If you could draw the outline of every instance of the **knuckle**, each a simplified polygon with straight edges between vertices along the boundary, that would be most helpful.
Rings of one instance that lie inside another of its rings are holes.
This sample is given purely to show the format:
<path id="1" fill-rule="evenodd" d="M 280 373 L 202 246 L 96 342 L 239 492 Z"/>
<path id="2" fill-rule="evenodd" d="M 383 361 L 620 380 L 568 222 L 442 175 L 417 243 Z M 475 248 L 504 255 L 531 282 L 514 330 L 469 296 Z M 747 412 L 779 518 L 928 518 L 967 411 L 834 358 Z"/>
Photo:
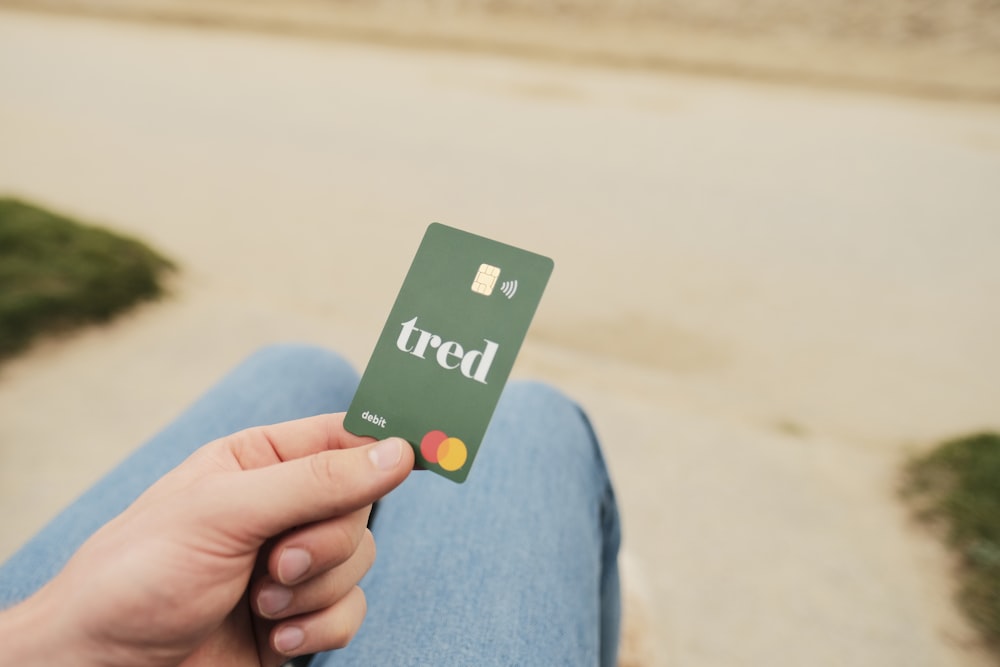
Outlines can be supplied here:
<path id="1" fill-rule="evenodd" d="M 366 596 L 363 591 L 360 587 L 356 587 L 357 592 L 359 599 L 359 608 L 360 618 L 362 619 L 366 616 L 367 610 L 367 601 Z"/>
<path id="2" fill-rule="evenodd" d="M 353 638 L 354 633 L 348 629 L 341 627 L 333 631 L 333 635 L 330 642 L 333 649 L 342 649 L 349 645 L 350 642 Z"/>
<path id="3" fill-rule="evenodd" d="M 357 539 L 347 522 L 340 521 L 328 526 L 329 533 L 327 536 L 328 541 L 327 545 L 332 562 L 330 563 L 333 567 L 339 565 L 350 559 L 357 549 Z"/>
<path id="4" fill-rule="evenodd" d="M 332 632 L 330 639 L 331 644 L 337 649 L 346 647 L 355 636 L 367 611 L 367 602 L 364 593 L 359 587 L 355 586 L 349 594 L 350 599 L 349 608 L 350 618 L 343 623 L 338 625 Z"/>
<path id="5" fill-rule="evenodd" d="M 368 564 L 374 563 L 377 553 L 377 546 L 372 533 L 371 530 L 366 528 L 362 540 L 362 546 L 366 555 Z"/>
<path id="6" fill-rule="evenodd" d="M 336 462 L 335 457 L 327 455 L 327 451 L 310 457 L 309 458 L 311 470 L 313 475 L 322 488 L 328 488 L 332 485 L 336 484 L 339 478 L 339 467 Z"/>

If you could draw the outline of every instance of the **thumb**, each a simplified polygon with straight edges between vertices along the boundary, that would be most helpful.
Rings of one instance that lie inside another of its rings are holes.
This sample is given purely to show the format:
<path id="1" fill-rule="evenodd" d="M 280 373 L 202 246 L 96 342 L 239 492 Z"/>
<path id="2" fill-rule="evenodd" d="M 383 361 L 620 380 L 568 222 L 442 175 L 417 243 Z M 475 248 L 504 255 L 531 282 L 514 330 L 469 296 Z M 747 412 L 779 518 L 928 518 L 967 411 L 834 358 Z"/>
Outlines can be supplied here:
<path id="1" fill-rule="evenodd" d="M 413 468 L 414 455 L 411 447 L 403 439 L 394 437 L 365 446 L 347 449 L 330 450 L 260 468 L 230 473 L 222 489 L 214 490 L 223 498 L 215 498 L 209 505 L 217 510 L 215 518 L 231 533 L 237 525 L 241 536 L 257 544 L 296 526 L 347 514 L 371 504 L 399 485 Z"/>

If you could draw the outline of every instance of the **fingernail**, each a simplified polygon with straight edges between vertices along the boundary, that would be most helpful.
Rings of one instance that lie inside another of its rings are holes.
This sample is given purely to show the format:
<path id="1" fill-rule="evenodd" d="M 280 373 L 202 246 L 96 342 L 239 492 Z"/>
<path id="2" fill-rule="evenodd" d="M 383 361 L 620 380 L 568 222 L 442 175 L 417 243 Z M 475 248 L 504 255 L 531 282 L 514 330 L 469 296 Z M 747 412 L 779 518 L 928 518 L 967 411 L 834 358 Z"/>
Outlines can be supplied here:
<path id="1" fill-rule="evenodd" d="M 292 599 L 293 593 L 289 588 L 276 584 L 268 584 L 261 589 L 258 598 L 258 607 L 261 614 L 268 617 L 273 617 L 286 609 L 289 605 Z"/>
<path id="2" fill-rule="evenodd" d="M 288 654 L 294 651 L 301 646 L 305 638 L 304 630 L 296 626 L 285 626 L 276 631 L 274 638 L 274 647 L 277 652 L 284 654 Z"/>
<path id="3" fill-rule="evenodd" d="M 297 548 L 288 548 L 283 551 L 279 559 L 277 570 L 278 580 L 285 584 L 292 584 L 305 575 L 311 565 L 311 556 L 307 551 Z"/>
<path id="4" fill-rule="evenodd" d="M 369 457 L 377 468 L 384 470 L 388 470 L 396 466 L 401 461 L 403 441 L 398 438 L 391 438 L 380 442 L 369 450 Z"/>

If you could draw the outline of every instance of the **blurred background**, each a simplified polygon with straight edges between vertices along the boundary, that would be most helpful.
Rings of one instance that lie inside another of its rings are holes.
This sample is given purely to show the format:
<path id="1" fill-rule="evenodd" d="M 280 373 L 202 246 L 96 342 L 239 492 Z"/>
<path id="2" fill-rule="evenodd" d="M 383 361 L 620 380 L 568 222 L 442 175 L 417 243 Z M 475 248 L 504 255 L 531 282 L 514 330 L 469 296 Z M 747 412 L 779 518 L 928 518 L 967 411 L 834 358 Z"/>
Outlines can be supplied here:
<path id="1" fill-rule="evenodd" d="M 954 560 L 898 499 L 899 471 L 908 457 L 952 436 L 1000 425 L 1000 5 L 982 0 L 759 0 L 476 1 L 0 0 L 0 195 L 21 197 L 144 239 L 179 264 L 167 297 L 106 325 L 38 344 L 0 368 L 0 559 L 253 349 L 271 341 L 304 340 L 339 349 L 362 369 L 425 227 L 439 221 L 551 256 L 556 270 L 514 372 L 555 382 L 585 405 L 604 441 L 624 516 L 627 635 L 623 665 L 988 665 L 991 659 L 952 601 Z"/>

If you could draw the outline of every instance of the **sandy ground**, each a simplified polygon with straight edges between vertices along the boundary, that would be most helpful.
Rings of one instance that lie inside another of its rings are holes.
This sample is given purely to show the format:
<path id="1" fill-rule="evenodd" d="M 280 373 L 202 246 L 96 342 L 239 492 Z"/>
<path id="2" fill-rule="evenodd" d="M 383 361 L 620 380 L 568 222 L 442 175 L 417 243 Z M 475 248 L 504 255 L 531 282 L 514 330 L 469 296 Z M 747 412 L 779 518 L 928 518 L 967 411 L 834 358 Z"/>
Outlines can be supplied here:
<path id="1" fill-rule="evenodd" d="M 651 70 L 681 71 L 904 93 L 942 98 L 1000 101 L 1000 6 L 976 0 L 950 0 L 945 3 L 922 0 L 769 0 L 521 0 L 373 0 L 362 2 L 329 0 L 0 0 L 0 6 L 133 20 L 230 27 L 322 38 L 349 39 L 420 48 L 445 46 L 455 51 L 472 51 Z"/>
<path id="2" fill-rule="evenodd" d="M 987 665 L 952 605 L 948 558 L 925 532 L 911 523 L 893 492 L 906 453 L 947 435 L 1000 425 L 1000 308 L 1000 112 L 993 106 L 921 101 L 434 52 L 0 12 L 0 189 L 143 236 L 184 265 L 170 298 L 107 326 L 41 345 L 0 369 L 0 555 L 8 554 L 63 505 L 247 353 L 265 342 L 293 339 L 334 346 L 363 366 L 425 225 L 434 219 L 549 254 L 558 265 L 515 374 L 552 380 L 582 401 L 603 436 L 623 509 L 630 579 L 646 600 L 654 665 Z"/>

